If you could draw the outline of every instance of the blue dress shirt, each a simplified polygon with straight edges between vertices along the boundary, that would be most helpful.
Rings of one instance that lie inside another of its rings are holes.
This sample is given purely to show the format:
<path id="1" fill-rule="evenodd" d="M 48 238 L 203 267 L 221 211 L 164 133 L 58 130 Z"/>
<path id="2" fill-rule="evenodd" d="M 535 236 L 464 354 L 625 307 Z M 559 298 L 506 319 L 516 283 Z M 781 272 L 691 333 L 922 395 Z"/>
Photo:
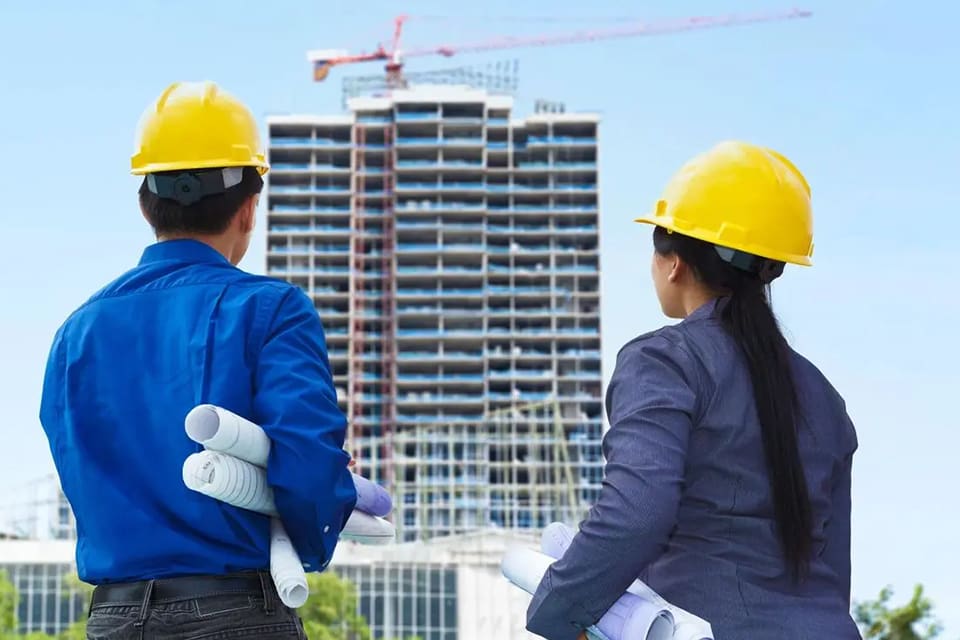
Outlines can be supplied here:
<path id="1" fill-rule="evenodd" d="M 330 561 L 341 529 L 355 506 L 356 495 L 343 446 L 347 421 L 337 405 L 321 323 L 310 299 L 294 285 L 238 270 L 210 246 L 194 240 L 172 240 L 149 245 L 138 265 L 94 295 L 67 319 L 55 335 L 45 374 L 40 415 L 64 492 L 76 515 L 79 578 L 92 584 L 267 568 L 269 564 L 269 517 L 230 506 L 187 489 L 181 477 L 184 459 L 203 448 L 186 438 L 183 418 L 200 402 L 220 405 L 263 426 L 273 443 L 266 474 L 286 529 L 308 570 L 321 570 Z"/>
<path id="2" fill-rule="evenodd" d="M 812 507 L 814 547 L 808 579 L 799 586 L 792 585 L 780 546 L 752 386 L 743 354 L 717 318 L 718 300 L 699 309 L 681 323 L 635 339 L 621 350 L 606 396 L 610 426 L 603 443 L 606 465 L 602 491 L 566 554 L 547 571 L 528 610 L 528 629 L 550 640 L 571 640 L 601 617 L 638 577 L 670 602 L 710 622 L 717 640 L 846 640 L 861 638 L 850 615 L 850 509 L 851 463 L 858 439 L 841 397 L 812 364 L 794 352 L 792 363 L 802 412 L 799 445 Z"/>

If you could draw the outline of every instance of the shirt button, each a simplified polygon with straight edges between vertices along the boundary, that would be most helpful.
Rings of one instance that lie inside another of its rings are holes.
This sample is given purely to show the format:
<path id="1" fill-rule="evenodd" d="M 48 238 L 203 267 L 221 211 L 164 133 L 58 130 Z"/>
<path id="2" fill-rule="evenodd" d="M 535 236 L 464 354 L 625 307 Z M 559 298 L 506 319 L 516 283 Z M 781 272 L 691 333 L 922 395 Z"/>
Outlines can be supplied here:
<path id="1" fill-rule="evenodd" d="M 325 525 L 323 529 L 323 533 L 328 533 L 330 529 L 330 527 L 329 525 Z"/>

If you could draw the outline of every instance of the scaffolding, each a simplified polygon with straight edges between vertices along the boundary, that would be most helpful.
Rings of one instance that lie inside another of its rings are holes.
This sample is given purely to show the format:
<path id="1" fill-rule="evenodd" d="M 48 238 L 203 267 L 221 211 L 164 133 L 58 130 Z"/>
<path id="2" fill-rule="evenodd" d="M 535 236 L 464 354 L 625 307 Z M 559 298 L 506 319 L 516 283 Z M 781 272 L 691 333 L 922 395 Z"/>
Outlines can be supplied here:
<path id="1" fill-rule="evenodd" d="M 476 423 L 453 422 L 397 432 L 394 442 L 396 522 L 399 540 L 408 541 L 462 534 L 489 527 L 511 530 L 539 529 L 554 521 L 577 522 L 589 506 L 579 498 L 574 462 L 561 418 L 560 406 L 556 399 L 491 411 Z"/>
<path id="2" fill-rule="evenodd" d="M 364 126 L 357 126 L 354 130 L 353 168 L 355 177 L 354 200 L 351 210 L 352 215 L 351 226 L 353 231 L 351 244 L 350 281 L 350 358 L 348 392 L 348 422 L 347 445 L 357 460 L 357 470 L 361 471 L 366 462 L 355 449 L 358 443 L 358 431 L 363 418 L 365 374 L 362 362 L 365 345 L 364 339 L 366 334 L 365 327 L 366 265 L 366 246 L 367 240 L 365 230 L 366 213 L 365 184 L 365 149 L 366 131 Z"/>
<path id="3" fill-rule="evenodd" d="M 0 496 L 0 539 L 57 540 L 70 540 L 76 538 L 76 527 L 74 515 L 62 490 L 56 474 L 48 474 L 19 485 L 7 488 Z"/>
<path id="4" fill-rule="evenodd" d="M 383 471 L 381 478 L 388 490 L 392 490 L 393 470 L 393 445 L 392 440 L 395 428 L 396 408 L 394 400 L 396 396 L 396 349 L 394 311 L 394 291 L 395 287 L 394 260 L 395 233 L 394 224 L 394 158 L 395 152 L 393 147 L 394 133 L 394 124 L 383 126 L 384 148 L 383 187 L 383 209 L 381 230 L 383 235 L 381 254 L 381 288 L 382 292 L 381 315 L 381 394 L 382 402 L 381 409 L 382 451 Z"/>
<path id="5" fill-rule="evenodd" d="M 352 170 L 355 177 L 353 188 L 351 259 L 350 343 L 348 402 L 348 446 L 357 461 L 357 471 L 389 487 L 392 476 L 390 440 L 395 416 L 393 399 L 395 395 L 394 283 L 393 164 L 393 128 L 388 122 L 366 122 L 359 120 L 354 125 Z"/>
<path id="6" fill-rule="evenodd" d="M 393 84 L 382 74 L 359 76 L 350 76 L 343 78 L 341 90 L 343 108 L 347 108 L 350 99 L 361 96 L 389 95 L 390 91 L 397 88 L 407 88 L 417 85 L 462 85 L 484 90 L 493 95 L 515 95 L 519 86 L 519 60 L 513 59 L 483 64 L 410 72 L 405 72 L 399 86 Z"/>

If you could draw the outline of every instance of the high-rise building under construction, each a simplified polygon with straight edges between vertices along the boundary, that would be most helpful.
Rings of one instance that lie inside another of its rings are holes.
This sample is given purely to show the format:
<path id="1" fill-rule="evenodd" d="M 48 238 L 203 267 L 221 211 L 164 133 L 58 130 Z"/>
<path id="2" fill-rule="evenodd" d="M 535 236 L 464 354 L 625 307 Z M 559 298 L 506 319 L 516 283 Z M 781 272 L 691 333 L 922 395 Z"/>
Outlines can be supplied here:
<path id="1" fill-rule="evenodd" d="M 268 121 L 271 171 L 269 175 L 267 273 L 299 285 L 313 298 L 324 326 L 338 396 L 350 423 L 348 446 L 363 474 L 392 488 L 397 508 L 394 517 L 401 540 L 425 539 L 490 526 L 509 528 L 541 527 L 555 519 L 573 520 L 595 499 L 601 483 L 601 383 L 597 141 L 598 116 L 543 108 L 523 119 L 513 116 L 513 98 L 469 87 L 432 85 L 394 91 L 388 96 L 351 97 L 345 114 L 271 116 Z"/>

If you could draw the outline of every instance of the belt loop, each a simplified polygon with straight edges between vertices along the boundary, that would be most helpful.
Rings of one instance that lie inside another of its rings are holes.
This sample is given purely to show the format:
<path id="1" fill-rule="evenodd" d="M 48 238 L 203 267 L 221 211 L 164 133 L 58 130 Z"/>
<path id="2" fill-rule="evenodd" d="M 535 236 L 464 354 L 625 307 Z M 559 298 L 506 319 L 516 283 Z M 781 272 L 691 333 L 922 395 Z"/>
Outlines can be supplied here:
<path id="1" fill-rule="evenodd" d="M 264 601 L 264 609 L 267 616 L 275 614 L 273 595 L 273 591 L 269 582 L 268 581 L 272 579 L 269 573 L 261 570 L 258 573 L 263 593 Z"/>
<path id="2" fill-rule="evenodd" d="M 139 629 L 139 638 L 143 640 L 144 636 L 144 626 L 149 611 L 149 607 L 155 580 L 151 579 L 147 583 L 144 590 L 144 594 L 137 620 L 134 626 Z"/>

